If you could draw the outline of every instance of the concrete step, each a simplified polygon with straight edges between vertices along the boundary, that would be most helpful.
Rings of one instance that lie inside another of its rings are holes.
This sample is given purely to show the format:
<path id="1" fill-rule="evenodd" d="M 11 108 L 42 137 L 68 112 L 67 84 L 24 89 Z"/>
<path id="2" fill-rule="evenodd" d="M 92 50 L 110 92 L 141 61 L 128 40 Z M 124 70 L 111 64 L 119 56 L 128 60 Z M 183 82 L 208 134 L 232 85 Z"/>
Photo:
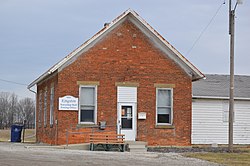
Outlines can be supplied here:
<path id="1" fill-rule="evenodd" d="M 63 148 L 66 149 L 83 150 L 89 150 L 90 148 L 90 144 L 88 143 L 84 143 L 80 144 L 69 144 L 68 146 L 66 145 L 62 145 Z"/>
<path id="2" fill-rule="evenodd" d="M 128 145 L 128 151 L 133 152 L 146 152 L 147 150 L 147 142 L 139 141 L 126 141 L 126 142 Z"/>
<path id="3" fill-rule="evenodd" d="M 128 152 L 137 152 L 135 153 L 140 152 L 147 152 L 147 148 L 133 148 L 128 150 L 130 151 Z"/>
<path id="4" fill-rule="evenodd" d="M 136 150 L 136 148 L 140 149 L 141 148 L 145 148 L 147 146 L 143 145 L 139 145 L 131 144 L 133 145 L 128 145 L 128 148 L 132 148 L 130 149 L 135 148 Z"/>
<path id="5" fill-rule="evenodd" d="M 130 145 L 147 145 L 147 142 L 141 141 L 126 141 L 124 142 Z"/>

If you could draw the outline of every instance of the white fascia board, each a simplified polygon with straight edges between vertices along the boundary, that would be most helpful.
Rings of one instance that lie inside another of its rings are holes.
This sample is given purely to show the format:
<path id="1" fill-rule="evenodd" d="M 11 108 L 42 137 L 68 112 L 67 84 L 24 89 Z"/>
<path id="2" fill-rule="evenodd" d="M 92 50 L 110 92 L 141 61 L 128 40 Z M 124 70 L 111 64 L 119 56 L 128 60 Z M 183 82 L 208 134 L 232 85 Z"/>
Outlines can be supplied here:
<path id="1" fill-rule="evenodd" d="M 55 71 L 61 67 L 63 68 L 67 62 L 78 54 L 79 54 L 92 43 L 105 33 L 110 30 L 113 26 L 119 22 L 126 16 L 130 13 L 140 22 L 153 34 L 163 43 L 176 55 L 180 58 L 182 62 L 189 67 L 192 71 L 193 72 L 197 74 L 198 78 L 195 79 L 198 79 L 206 77 L 193 65 L 182 55 L 170 44 L 155 30 L 142 18 L 134 11 L 130 9 L 129 9 L 115 19 L 103 30 L 102 30 L 85 43 L 81 46 L 75 50 L 69 55 L 51 69 L 50 72 L 54 72 Z"/>
<path id="2" fill-rule="evenodd" d="M 105 35 L 105 33 L 109 33 L 109 31 L 113 31 L 111 30 L 115 28 L 115 27 L 119 25 L 120 24 L 116 24 L 121 21 L 122 23 L 122 20 L 125 16 L 121 17 L 119 17 L 119 20 L 116 20 L 112 22 L 103 29 L 97 33 L 98 34 L 94 36 L 89 40 L 73 52 L 71 53 L 74 54 L 63 63 L 59 66 L 58 66 L 56 70 L 60 71 L 67 66 L 73 62 L 74 62 L 74 58 L 76 58 L 82 54 L 82 53 L 86 51 L 94 45 L 99 41 L 100 38 L 101 40 L 102 35 Z"/>
<path id="3" fill-rule="evenodd" d="M 27 89 L 29 89 L 33 87 L 34 86 L 43 79 L 50 74 L 49 73 L 48 71 L 46 72 L 39 77 L 27 86 Z"/>
<path id="4" fill-rule="evenodd" d="M 152 32 L 150 33 L 152 33 L 163 43 L 176 55 L 194 72 L 196 73 L 199 78 L 195 78 L 197 79 L 200 79 L 205 77 L 205 75 L 203 74 L 192 64 L 179 52 L 168 42 L 152 27 L 142 18 L 134 11 L 132 10 L 129 11 L 144 25 L 144 26 Z"/>
<path id="5" fill-rule="evenodd" d="M 119 16 L 108 25 L 101 30 L 86 42 L 76 49 L 65 58 L 52 68 L 50 71 L 53 72 L 60 68 L 62 66 L 72 58 L 74 57 L 81 52 L 88 46 L 101 36 L 110 29 L 118 22 L 124 18 L 129 12 L 130 14 L 130 9 L 126 11 L 121 15 Z"/>
<path id="6" fill-rule="evenodd" d="M 130 13 L 136 18 L 148 29 L 163 43 L 176 55 L 195 73 L 199 76 L 193 79 L 199 79 L 205 77 L 197 68 L 193 65 L 183 56 L 170 44 L 155 30 L 143 19 L 134 11 L 130 9 L 129 9 L 123 13 L 111 22 L 111 23 L 101 30 L 95 35 L 86 42 L 72 52 L 47 71 L 29 85 L 28 84 L 28 89 L 29 89 L 46 77 L 51 74 L 58 70 L 60 68 L 64 66 L 65 66 L 66 63 L 81 52 L 89 45 L 94 41 L 97 39 L 111 28 L 121 20 L 127 15 Z"/>
<path id="7" fill-rule="evenodd" d="M 106 27 L 98 33 L 95 35 L 85 43 L 83 44 L 72 52 L 67 56 L 60 61 L 55 65 L 48 70 L 48 71 L 43 74 L 38 78 L 35 80 L 30 84 L 29 84 L 27 88 L 29 89 L 46 77 L 51 74 L 53 73 L 61 67 L 72 58 L 80 52 L 91 43 L 108 30 L 115 24 L 125 17 L 129 12 L 130 14 L 130 10 L 125 11 L 123 14 L 119 16 Z"/>

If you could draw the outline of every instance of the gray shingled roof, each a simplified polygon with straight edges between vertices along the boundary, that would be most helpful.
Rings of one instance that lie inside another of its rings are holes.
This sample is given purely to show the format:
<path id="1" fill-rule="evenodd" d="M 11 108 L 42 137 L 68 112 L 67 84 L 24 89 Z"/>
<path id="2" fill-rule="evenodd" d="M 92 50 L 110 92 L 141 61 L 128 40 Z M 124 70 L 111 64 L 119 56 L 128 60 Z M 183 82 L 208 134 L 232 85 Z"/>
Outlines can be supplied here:
<path id="1" fill-rule="evenodd" d="M 218 98 L 229 98 L 230 75 L 227 75 L 226 75 L 206 74 L 206 79 L 204 79 L 197 81 L 193 82 L 193 97 L 199 97 Z M 235 76 L 235 92 L 234 90 L 235 99 L 250 99 L 250 76 L 236 75 Z"/>

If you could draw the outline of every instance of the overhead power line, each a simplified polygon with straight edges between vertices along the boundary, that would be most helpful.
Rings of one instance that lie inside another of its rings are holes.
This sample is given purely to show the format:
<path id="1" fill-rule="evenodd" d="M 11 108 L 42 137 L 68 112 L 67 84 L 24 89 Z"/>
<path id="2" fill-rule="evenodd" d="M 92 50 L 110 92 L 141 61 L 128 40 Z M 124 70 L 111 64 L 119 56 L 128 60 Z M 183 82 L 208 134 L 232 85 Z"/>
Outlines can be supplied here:
<path id="1" fill-rule="evenodd" d="M 8 83 L 20 85 L 25 86 L 29 86 L 27 84 L 15 82 L 15 81 L 6 80 L 4 79 L 0 79 L 0 81 L 7 82 Z"/>
<path id="2" fill-rule="evenodd" d="M 219 8 L 217 10 L 210 20 L 206 26 L 201 32 L 197 38 L 194 42 L 190 49 L 187 51 L 186 55 L 188 55 L 192 50 L 200 39 L 209 26 L 217 15 L 221 8 L 225 3 L 225 1 L 221 4 L 220 4 Z"/>

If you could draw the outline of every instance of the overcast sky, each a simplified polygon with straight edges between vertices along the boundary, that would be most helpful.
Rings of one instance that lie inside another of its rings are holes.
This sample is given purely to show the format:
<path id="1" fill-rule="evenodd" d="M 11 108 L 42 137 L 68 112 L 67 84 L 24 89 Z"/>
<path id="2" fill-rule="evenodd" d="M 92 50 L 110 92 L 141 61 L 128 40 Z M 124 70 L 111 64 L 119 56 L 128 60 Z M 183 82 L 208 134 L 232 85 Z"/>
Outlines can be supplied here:
<path id="1" fill-rule="evenodd" d="M 229 46 L 228 23 L 228 1 L 223 5 L 224 0 L 177 0 L 173 1 L 167 0 L 64 0 L 0 0 L 0 92 L 15 92 L 20 98 L 27 97 L 34 97 L 34 95 L 26 89 L 26 86 L 9 83 L 1 80 L 7 80 L 24 84 L 29 84 L 53 65 L 91 37 L 102 28 L 105 22 L 109 22 L 126 10 L 130 8 L 134 10 L 143 18 L 203 73 L 229 74 Z M 236 29 L 235 52 L 235 74 L 250 75 L 250 2 L 245 0 L 243 5 L 238 6 L 236 10 Z M 201 33 L 208 24 L 209 25 L 201 37 L 190 52 L 189 51 Z M 209 23 L 221 5 L 221 7 L 216 16 L 210 24 Z"/>

